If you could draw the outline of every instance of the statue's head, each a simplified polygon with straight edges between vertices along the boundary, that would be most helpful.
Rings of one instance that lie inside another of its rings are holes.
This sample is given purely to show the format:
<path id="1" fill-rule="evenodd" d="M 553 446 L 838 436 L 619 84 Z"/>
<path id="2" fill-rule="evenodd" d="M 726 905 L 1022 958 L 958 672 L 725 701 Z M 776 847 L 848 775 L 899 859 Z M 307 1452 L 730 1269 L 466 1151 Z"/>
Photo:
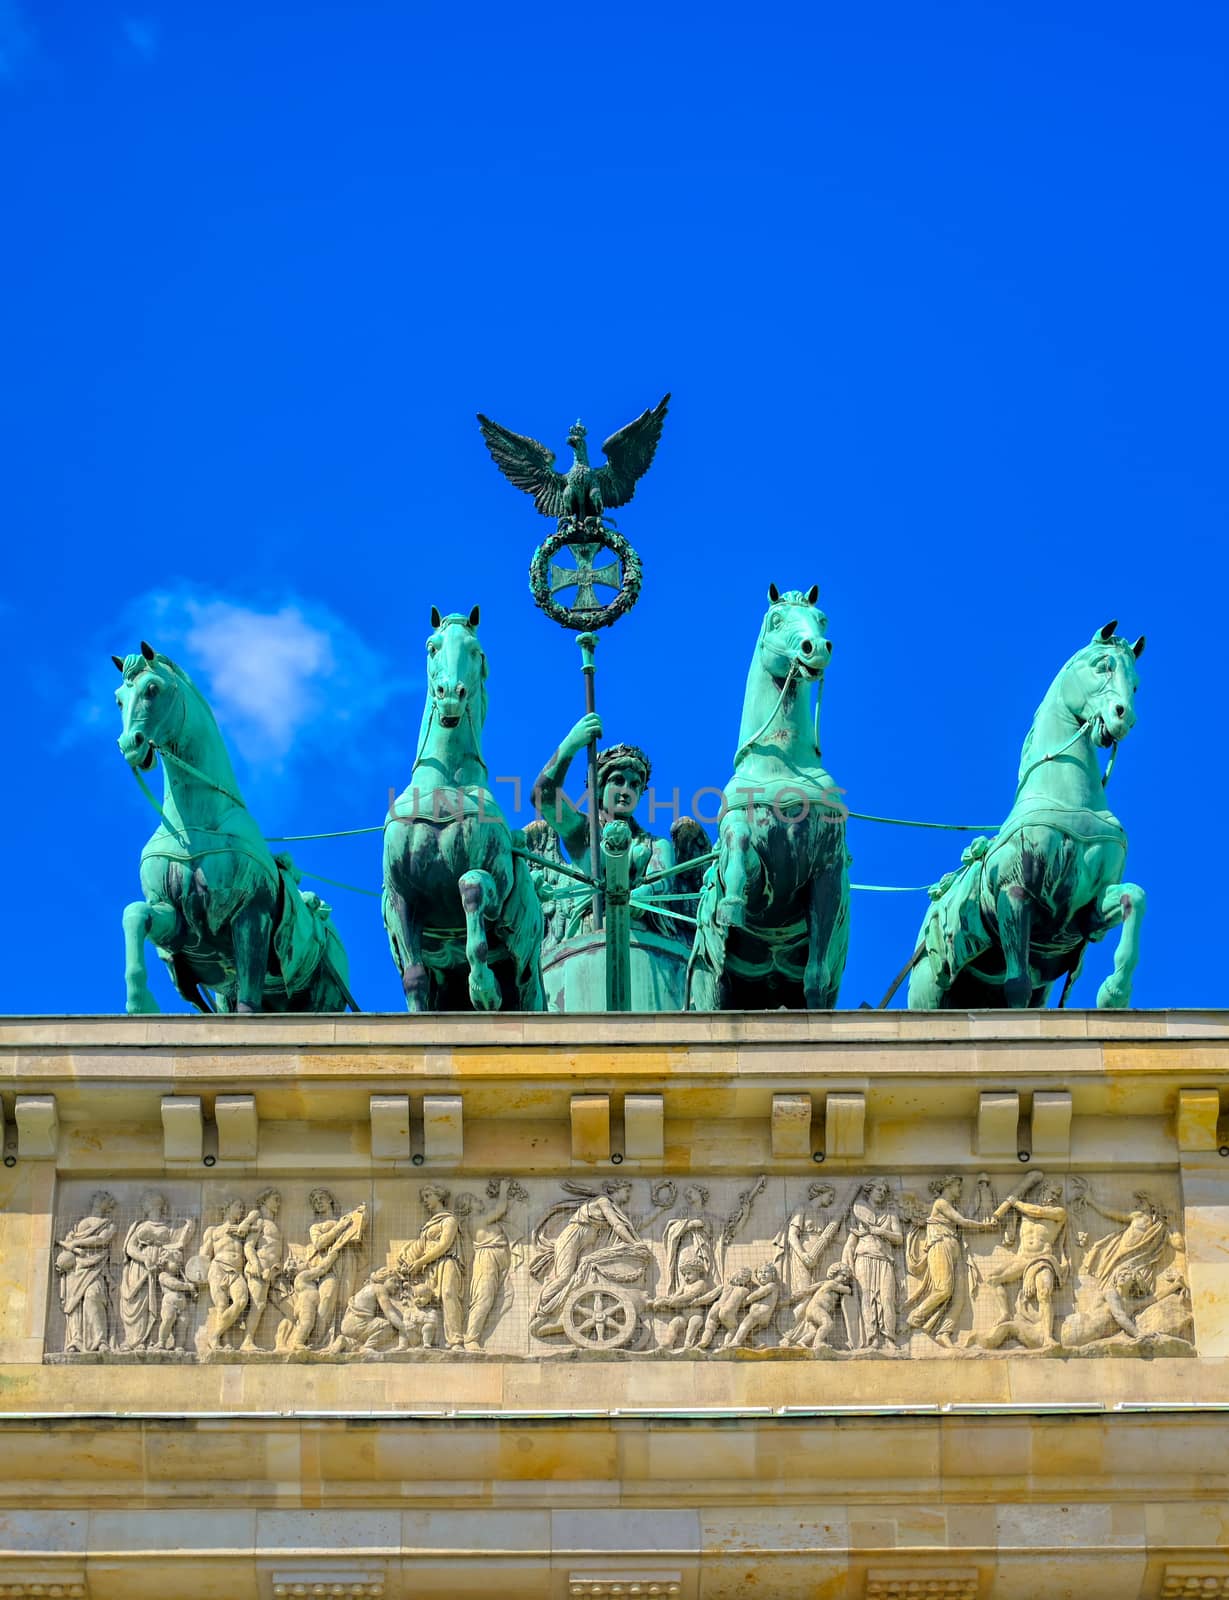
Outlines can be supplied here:
<path id="1" fill-rule="evenodd" d="M 1061 694 L 1065 706 L 1079 722 L 1094 724 L 1097 742 L 1104 748 L 1119 741 L 1133 728 L 1136 718 L 1134 700 L 1139 680 L 1136 664 L 1146 642 L 1142 635 L 1132 643 L 1116 634 L 1117 621 L 1111 621 L 1094 634 L 1091 642 L 1072 657 L 1061 674 Z"/>
<path id="2" fill-rule="evenodd" d="M 165 1198 L 159 1191 L 148 1190 L 141 1194 L 140 1205 L 143 1216 L 148 1220 L 157 1221 L 162 1219 L 167 1214 L 167 1204 Z"/>
<path id="3" fill-rule="evenodd" d="M 743 1267 L 732 1273 L 728 1280 L 731 1285 L 739 1287 L 749 1287 L 753 1281 L 753 1274 L 751 1268 Z"/>
<path id="4" fill-rule="evenodd" d="M 420 1188 L 419 1195 L 420 1203 L 429 1214 L 447 1210 L 450 1197 L 450 1191 L 441 1185 L 434 1183 L 427 1183 Z"/>
<path id="5" fill-rule="evenodd" d="M 142 640 L 139 653 L 123 657 L 111 656 L 122 677 L 122 682 L 115 695 L 122 715 L 122 729 L 118 744 L 125 759 L 134 770 L 147 771 L 154 765 L 157 747 L 174 744 L 184 725 L 186 708 L 181 689 L 181 675 L 170 660 Z"/>
<path id="6" fill-rule="evenodd" d="M 963 1188 L 963 1181 L 961 1175 L 954 1173 L 947 1173 L 928 1182 L 928 1191 L 937 1198 L 941 1196 L 954 1205 L 960 1200 Z"/>
<path id="7" fill-rule="evenodd" d="M 336 1199 L 329 1189 L 321 1187 L 312 1190 L 308 1197 L 310 1207 L 316 1215 L 332 1217 L 336 1215 Z"/>
<path id="8" fill-rule="evenodd" d="M 680 1270 L 680 1275 L 687 1283 L 693 1283 L 705 1279 L 707 1275 L 705 1265 L 701 1259 L 692 1257 L 683 1261 Z"/>
<path id="9" fill-rule="evenodd" d="M 567 441 L 569 447 L 578 452 L 586 448 L 587 430 L 579 418 L 569 430 Z"/>
<path id="10" fill-rule="evenodd" d="M 281 1204 L 281 1195 L 278 1189 L 271 1187 L 263 1190 L 256 1197 L 256 1206 L 271 1217 L 276 1217 L 280 1210 Z"/>
<path id="11" fill-rule="evenodd" d="M 618 744 L 598 754 L 598 783 L 601 811 L 610 818 L 627 818 L 633 814 L 648 783 L 652 771 L 648 756 L 639 747 L 627 744 Z"/>
<path id="12" fill-rule="evenodd" d="M 832 652 L 832 644 L 826 637 L 826 616 L 817 607 L 818 585 L 807 591 L 779 592 L 775 583 L 769 585 L 768 596 L 770 605 L 761 630 L 760 647 L 766 665 L 774 678 L 783 679 L 790 673 L 806 681 L 814 681 L 822 677 Z"/>
<path id="13" fill-rule="evenodd" d="M 485 718 L 487 662 L 476 632 L 480 618 L 480 608 L 476 604 L 467 615 L 456 613 L 443 616 L 435 606 L 431 611 L 432 631 L 427 641 L 428 698 L 442 728 L 456 728 L 467 714 L 480 728 Z"/>

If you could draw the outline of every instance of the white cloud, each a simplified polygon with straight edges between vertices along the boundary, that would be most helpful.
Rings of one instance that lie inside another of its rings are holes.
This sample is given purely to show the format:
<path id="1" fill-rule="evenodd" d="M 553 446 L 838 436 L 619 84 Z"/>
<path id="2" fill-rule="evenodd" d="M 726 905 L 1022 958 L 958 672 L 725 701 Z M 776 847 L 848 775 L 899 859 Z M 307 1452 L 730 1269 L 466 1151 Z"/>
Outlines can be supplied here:
<path id="1" fill-rule="evenodd" d="M 125 16 L 122 20 L 122 29 L 125 40 L 133 53 L 146 63 L 150 63 L 157 57 L 160 42 L 158 26 L 153 19 L 145 17 Z"/>
<path id="2" fill-rule="evenodd" d="M 16 81 L 34 61 L 37 53 L 34 33 L 18 0 L 0 0 L 0 81 Z"/>
<path id="3" fill-rule="evenodd" d="M 144 595 L 125 608 L 124 617 L 108 629 L 108 647 L 121 655 L 135 651 L 141 637 L 186 668 L 210 704 L 229 748 L 251 775 L 274 776 L 300 760 L 326 754 L 332 766 L 359 754 L 354 734 L 368 727 L 391 699 L 408 693 L 416 685 L 395 673 L 349 623 L 322 605 L 292 595 L 266 606 L 184 587 Z M 66 742 L 95 737 L 113 718 L 114 667 L 91 672 L 89 693 L 77 705 Z M 364 743 L 369 756 L 374 741 L 368 731 Z"/>

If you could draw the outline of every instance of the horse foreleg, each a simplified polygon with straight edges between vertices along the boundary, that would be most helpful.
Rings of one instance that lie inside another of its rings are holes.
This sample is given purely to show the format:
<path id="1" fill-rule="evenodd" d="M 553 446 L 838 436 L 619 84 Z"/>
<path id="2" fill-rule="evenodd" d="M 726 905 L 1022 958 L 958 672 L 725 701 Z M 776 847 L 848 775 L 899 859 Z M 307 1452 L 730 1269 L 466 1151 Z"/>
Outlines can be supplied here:
<path id="1" fill-rule="evenodd" d="M 475 1010 L 491 1011 L 500 1009 L 501 997 L 498 982 L 487 964 L 489 952 L 486 919 L 495 915 L 499 907 L 494 879 L 487 871 L 469 870 L 460 877 L 458 884 L 466 921 L 466 956 L 469 967 L 468 989 Z"/>
<path id="2" fill-rule="evenodd" d="M 722 821 L 720 831 L 719 881 L 722 892 L 716 906 L 714 919 L 719 929 L 745 926 L 750 877 L 758 870 L 758 858 L 754 851 L 750 814 L 750 810 L 729 810 Z"/>
<path id="3" fill-rule="evenodd" d="M 811 883 L 807 917 L 808 929 L 808 955 L 804 976 L 804 998 L 807 1009 L 829 1009 L 835 1006 L 844 964 L 842 958 L 839 968 L 834 971 L 834 937 L 847 895 L 840 868 L 816 874 Z"/>
<path id="4" fill-rule="evenodd" d="M 166 946 L 174 936 L 179 921 L 174 907 L 164 901 L 152 904 L 142 901 L 126 905 L 122 918 L 125 946 L 126 1013 L 131 1014 L 156 1013 L 161 1009 L 149 988 L 145 949 L 146 940 Z"/>
<path id="5" fill-rule="evenodd" d="M 1099 919 L 1107 930 L 1118 924 L 1121 930 L 1115 953 L 1113 971 L 1099 987 L 1096 1005 L 1101 1008 L 1125 1008 L 1130 1005 L 1133 974 L 1138 963 L 1140 926 L 1146 906 L 1146 895 L 1137 884 L 1125 883 L 1111 886 L 1104 891 L 1099 906 Z"/>
<path id="6" fill-rule="evenodd" d="M 1005 967 L 1003 992 L 1006 1005 L 1013 1008 L 1029 1008 L 1033 997 L 1034 988 L 1029 959 L 1032 912 L 1032 903 L 1025 889 L 1018 884 L 999 890 L 996 900 L 996 912 Z"/>
<path id="7" fill-rule="evenodd" d="M 272 934 L 272 916 L 257 904 L 250 904 L 235 914 L 231 923 L 232 948 L 236 974 L 236 1013 L 257 1013 L 262 1010 L 265 982 L 268 972 L 270 943 Z"/>
<path id="8" fill-rule="evenodd" d="M 411 913 L 406 899 L 401 894 L 386 889 L 385 919 L 395 963 L 399 968 L 407 1010 L 412 1013 L 426 1012 L 429 1008 L 430 975 L 422 957 L 422 920 Z"/>

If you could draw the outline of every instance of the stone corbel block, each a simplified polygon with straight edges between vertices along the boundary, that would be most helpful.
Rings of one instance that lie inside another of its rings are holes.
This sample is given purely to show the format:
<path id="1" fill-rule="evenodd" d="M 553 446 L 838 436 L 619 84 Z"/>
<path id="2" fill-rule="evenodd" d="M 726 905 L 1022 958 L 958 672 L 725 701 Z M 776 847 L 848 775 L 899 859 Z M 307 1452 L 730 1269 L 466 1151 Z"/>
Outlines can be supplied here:
<path id="1" fill-rule="evenodd" d="M 1217 1127 L 1220 1116 L 1220 1095 L 1217 1089 L 1183 1089 L 1179 1090 L 1176 1133 L 1179 1150 L 1185 1152 L 1213 1151 L 1219 1147 Z"/>
<path id="2" fill-rule="evenodd" d="M 462 1100 L 459 1095 L 427 1095 L 423 1101 L 423 1152 L 427 1161 L 459 1163 L 463 1153 L 463 1121 Z"/>
<path id="3" fill-rule="evenodd" d="M 202 1162 L 204 1141 L 204 1121 L 200 1096 L 167 1095 L 161 1099 L 161 1114 L 164 1133 L 164 1157 L 167 1162 Z"/>
<path id="4" fill-rule="evenodd" d="M 810 1159 L 812 1152 L 812 1126 L 813 1106 L 810 1094 L 774 1094 L 772 1100 L 771 1123 L 771 1151 L 774 1159 Z"/>
<path id="5" fill-rule="evenodd" d="M 570 1105 L 572 1160 L 577 1162 L 600 1163 L 609 1161 L 611 1153 L 610 1096 L 603 1094 L 572 1095 Z"/>
<path id="6" fill-rule="evenodd" d="M 1013 1092 L 990 1091 L 980 1093 L 976 1133 L 975 1153 L 984 1157 L 1016 1157 L 1018 1151 L 1019 1095 Z"/>
<path id="7" fill-rule="evenodd" d="M 218 1155 L 221 1160 L 255 1162 L 258 1153 L 259 1125 L 254 1096 L 250 1095 L 220 1095 L 216 1097 L 214 1115 L 218 1133 Z"/>
<path id="8" fill-rule="evenodd" d="M 371 1130 L 371 1152 L 373 1160 L 408 1161 L 410 1157 L 410 1104 L 408 1095 L 382 1095 L 372 1094 L 369 1103 Z"/>
<path id="9" fill-rule="evenodd" d="M 833 1093 L 826 1096 L 824 1132 L 824 1150 L 827 1157 L 859 1157 L 864 1154 L 865 1132 L 865 1096 L 860 1093 Z"/>
<path id="10" fill-rule="evenodd" d="M 1063 1091 L 1036 1091 L 1033 1096 L 1031 1123 L 1031 1153 L 1036 1158 L 1068 1158 L 1070 1154 L 1072 1101 L 1070 1093 Z"/>
<path id="11" fill-rule="evenodd" d="M 664 1102 L 661 1094 L 627 1094 L 624 1100 L 624 1153 L 628 1159 L 637 1160 L 662 1161 L 664 1154 Z"/>
<path id="12" fill-rule="evenodd" d="M 54 1095 L 17 1095 L 16 1100 L 15 1115 L 18 1139 L 18 1153 L 20 1157 L 30 1159 L 54 1159 L 57 1153 L 59 1132 L 58 1113 Z"/>

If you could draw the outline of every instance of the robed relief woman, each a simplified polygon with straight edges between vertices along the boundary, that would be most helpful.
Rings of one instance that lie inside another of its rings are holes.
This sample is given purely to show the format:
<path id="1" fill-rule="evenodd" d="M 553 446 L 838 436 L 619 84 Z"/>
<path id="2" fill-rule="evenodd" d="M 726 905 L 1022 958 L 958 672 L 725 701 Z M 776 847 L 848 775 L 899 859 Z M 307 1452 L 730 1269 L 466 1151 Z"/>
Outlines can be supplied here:
<path id="1" fill-rule="evenodd" d="M 119 1303 L 124 1350 L 141 1350 L 155 1342 L 160 1318 L 159 1274 L 163 1264 L 163 1251 L 175 1247 L 185 1249 L 195 1227 L 193 1220 L 183 1220 L 174 1228 L 167 1219 L 167 1202 L 161 1193 L 150 1190 L 141 1196 L 142 1216 L 129 1227 L 123 1244 L 124 1262 L 120 1285 Z"/>
<path id="2" fill-rule="evenodd" d="M 111 1288 L 109 1274 L 112 1245 L 117 1230 L 113 1216 L 116 1206 L 115 1198 L 104 1190 L 91 1196 L 91 1214 L 80 1219 L 58 1243 L 60 1248 L 56 1260 L 60 1298 L 65 1320 L 65 1353 L 100 1352 L 111 1348 Z"/>

